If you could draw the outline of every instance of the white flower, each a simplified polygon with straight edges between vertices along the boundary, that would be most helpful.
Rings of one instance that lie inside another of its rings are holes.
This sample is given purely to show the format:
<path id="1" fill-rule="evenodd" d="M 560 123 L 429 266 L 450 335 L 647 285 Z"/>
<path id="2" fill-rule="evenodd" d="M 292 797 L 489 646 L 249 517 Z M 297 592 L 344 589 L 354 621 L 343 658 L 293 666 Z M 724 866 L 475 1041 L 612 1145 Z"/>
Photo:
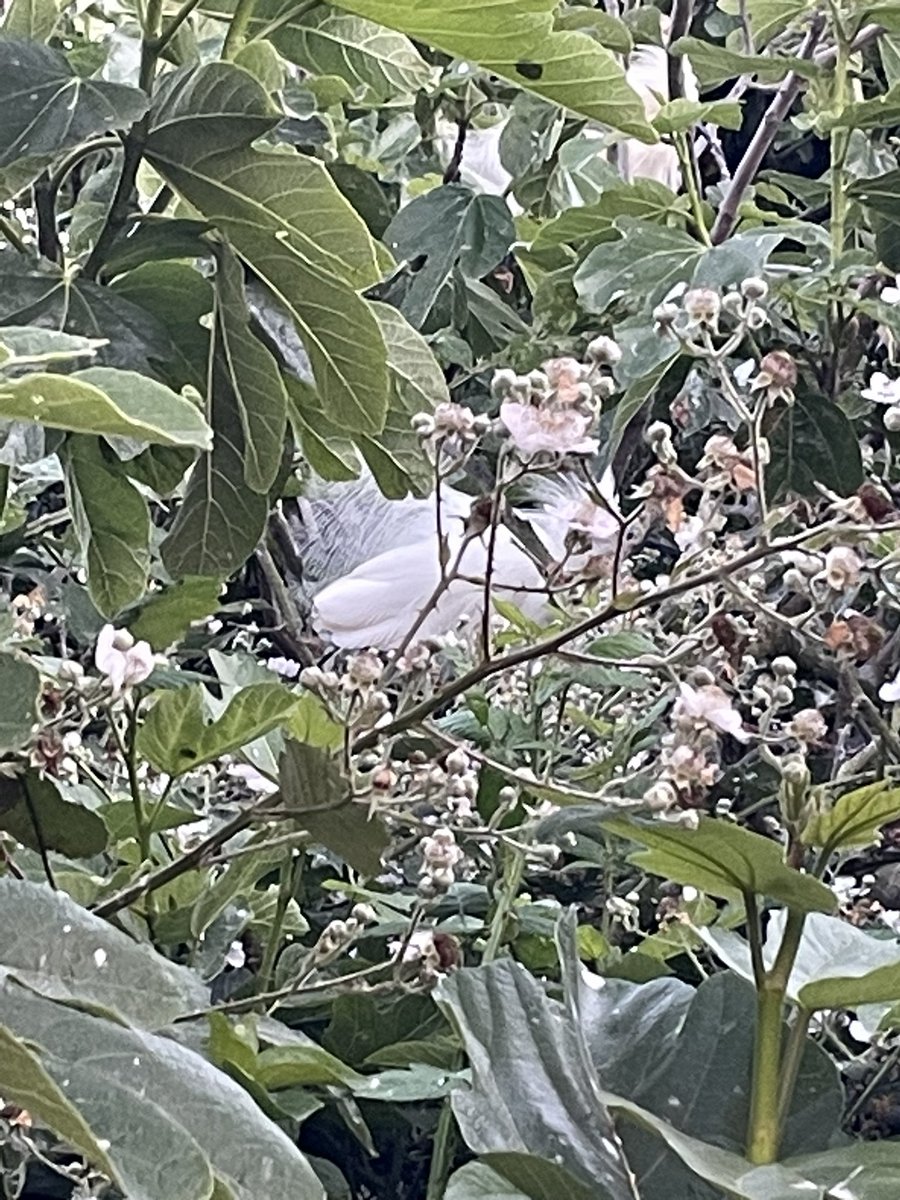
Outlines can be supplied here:
<path id="1" fill-rule="evenodd" d="M 888 703 L 895 703 L 900 702 L 900 673 L 893 680 L 883 683 L 879 689 L 878 695 L 880 699 Z"/>
<path id="2" fill-rule="evenodd" d="M 829 550 L 826 556 L 824 576 L 829 586 L 836 591 L 844 591 L 856 586 L 859 581 L 862 564 L 859 558 L 851 548 L 838 546 Z"/>
<path id="3" fill-rule="evenodd" d="M 116 695 L 124 689 L 140 683 L 147 679 L 154 669 L 155 662 L 153 653 L 147 641 L 135 642 L 131 634 L 125 629 L 117 630 L 110 624 L 106 624 L 98 635 L 95 653 L 95 663 L 98 670 L 107 676 Z"/>
<path id="4" fill-rule="evenodd" d="M 264 775 L 250 764 L 236 763 L 228 766 L 227 773 L 231 777 L 241 779 L 250 791 L 262 794 L 274 794 L 278 789 L 278 785 Z"/>
<path id="5" fill-rule="evenodd" d="M 685 721 L 695 725 L 709 725 L 740 740 L 746 740 L 747 736 L 743 731 L 741 717 L 724 691 L 715 685 L 706 685 L 695 689 L 686 683 L 680 683 L 679 688 L 680 694 L 673 711 L 673 719 L 677 721 Z"/>
<path id="6" fill-rule="evenodd" d="M 822 741 L 827 734 L 828 730 L 827 724 L 819 711 L 813 708 L 799 710 L 788 725 L 788 730 L 792 736 L 805 743 L 812 744 Z"/>
<path id="7" fill-rule="evenodd" d="M 528 459 L 542 452 L 557 454 L 592 454 L 598 449 L 598 441 L 587 436 L 594 419 L 574 408 L 546 405 L 540 406 L 508 400 L 501 404 L 500 419 L 509 433 L 512 443 L 523 458 Z"/>
<path id="8" fill-rule="evenodd" d="M 225 959 L 225 964 L 235 969 L 239 969 L 245 965 L 246 957 L 245 951 L 241 941 L 237 940 L 232 942 Z"/>
<path id="9" fill-rule="evenodd" d="M 878 403 L 893 405 L 900 403 L 900 379 L 892 380 L 882 372 L 874 372 L 870 378 L 868 387 L 861 392 L 862 398 Z"/>
<path id="10" fill-rule="evenodd" d="M 888 285 L 882 289 L 879 298 L 882 302 L 891 305 L 895 305 L 900 304 L 900 286 L 894 286 Z M 900 277 L 895 276 L 895 285 L 900 285 Z"/>
<path id="11" fill-rule="evenodd" d="M 266 660 L 266 665 L 268 669 L 278 675 L 288 679 L 296 679 L 301 670 L 300 664 L 293 660 L 282 657 L 272 657 Z"/>
<path id="12" fill-rule="evenodd" d="M 430 972 L 436 972 L 440 964 L 440 956 L 434 941 L 434 935 L 433 930 L 416 930 L 408 940 L 400 939 L 388 941 L 388 951 L 394 958 L 402 952 L 401 962 L 421 962 Z"/>

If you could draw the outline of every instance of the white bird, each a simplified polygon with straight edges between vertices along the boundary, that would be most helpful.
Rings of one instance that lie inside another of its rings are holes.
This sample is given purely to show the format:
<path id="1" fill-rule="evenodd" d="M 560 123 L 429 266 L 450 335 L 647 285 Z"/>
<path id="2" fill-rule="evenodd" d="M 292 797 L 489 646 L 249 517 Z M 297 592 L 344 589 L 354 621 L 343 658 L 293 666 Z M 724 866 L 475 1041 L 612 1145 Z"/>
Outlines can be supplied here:
<path id="1" fill-rule="evenodd" d="M 651 145 L 632 139 L 626 139 L 617 146 L 617 168 L 625 182 L 633 182 L 637 179 L 655 180 L 676 192 L 681 188 L 682 176 L 677 152 L 673 146 L 663 142 Z M 638 44 L 630 54 L 625 79 L 643 100 L 647 119 L 651 121 L 670 98 L 668 72 L 668 55 L 665 48 L 650 44 Z M 682 58 L 684 97 L 689 100 L 697 100 L 699 96 L 697 79 L 687 59 Z"/>
<path id="2" fill-rule="evenodd" d="M 449 633 L 466 622 L 477 627 L 484 611 L 485 575 L 491 560 L 491 594 L 513 602 L 526 614 L 538 619 L 547 611 L 545 580 L 533 558 L 518 545 L 507 527 L 498 523 L 491 556 L 489 530 L 468 538 L 466 530 L 473 499 L 448 486 L 441 491 L 441 529 L 446 545 L 448 570 L 457 576 L 439 593 L 442 577 L 435 496 L 383 502 L 390 506 L 390 529 L 386 528 L 381 540 L 391 543 L 318 591 L 313 600 L 313 624 L 319 634 L 344 649 L 397 649 L 415 628 L 414 640 L 419 641 Z M 358 488 L 352 504 L 362 499 Z M 369 502 L 381 507 L 372 495 Z"/>
<path id="3" fill-rule="evenodd" d="M 445 485 L 441 493 L 441 531 L 446 540 L 449 564 L 458 576 L 434 599 L 442 580 L 435 498 L 384 499 L 371 476 L 365 474 L 357 481 L 329 486 L 323 496 L 309 498 L 306 517 L 312 524 L 299 548 L 305 563 L 319 576 L 312 606 L 313 624 L 319 634 L 342 649 L 398 649 L 415 629 L 412 641 L 422 641 L 465 628 L 479 629 L 483 615 L 490 532 L 466 537 L 473 498 Z M 568 476 L 534 478 L 531 492 L 536 508 L 515 510 L 518 518 L 528 521 L 552 560 L 566 559 L 566 535 L 574 529 L 588 539 L 592 551 L 567 559 L 567 568 L 574 571 L 592 554 L 607 553 L 614 547 L 619 527 L 612 476 L 608 471 L 600 485 L 601 504 L 595 504 L 577 481 Z M 513 602 L 525 615 L 537 620 L 546 619 L 550 612 L 545 577 L 534 559 L 502 522 L 495 528 L 491 575 L 491 596 Z"/>

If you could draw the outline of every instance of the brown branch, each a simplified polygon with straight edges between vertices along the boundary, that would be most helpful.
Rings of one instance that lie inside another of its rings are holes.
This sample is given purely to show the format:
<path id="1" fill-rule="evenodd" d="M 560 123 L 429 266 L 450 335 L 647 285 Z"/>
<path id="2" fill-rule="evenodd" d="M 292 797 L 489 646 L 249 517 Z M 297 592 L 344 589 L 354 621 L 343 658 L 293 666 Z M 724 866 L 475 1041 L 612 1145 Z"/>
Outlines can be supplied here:
<path id="1" fill-rule="evenodd" d="M 711 232 L 711 243 L 717 245 L 727 240 L 737 225 L 739 208 L 776 136 L 799 93 L 803 83 L 802 77 L 792 70 L 785 77 L 775 94 L 768 109 L 733 175 L 730 186 L 720 207 Z M 810 27 L 798 54 L 799 59 L 811 60 L 824 28 L 824 16 L 817 14 Z"/>

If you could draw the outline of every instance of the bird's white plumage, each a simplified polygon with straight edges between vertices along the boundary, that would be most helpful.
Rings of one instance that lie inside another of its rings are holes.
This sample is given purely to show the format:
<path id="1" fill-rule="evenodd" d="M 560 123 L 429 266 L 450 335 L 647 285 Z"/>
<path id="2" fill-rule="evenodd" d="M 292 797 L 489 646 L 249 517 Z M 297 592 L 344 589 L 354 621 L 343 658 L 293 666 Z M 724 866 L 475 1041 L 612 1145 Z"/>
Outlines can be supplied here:
<path id="1" fill-rule="evenodd" d="M 433 597 L 441 579 L 435 498 L 382 502 L 390 506 L 391 545 L 358 562 L 351 570 L 326 584 L 313 598 L 313 621 L 318 633 L 344 649 L 395 649 L 402 644 Z M 456 564 L 459 577 L 448 585 L 415 632 L 416 641 L 443 635 L 466 623 L 477 628 L 484 610 L 484 580 L 489 558 L 489 532 L 466 542 L 466 520 L 471 508 L 471 498 L 451 488 L 443 488 L 441 523 L 451 565 Z M 496 529 L 491 574 L 491 595 L 512 601 L 524 612 L 536 617 L 545 611 L 544 579 L 537 565 L 502 524 Z M 360 501 L 350 498 L 352 511 L 360 511 Z"/>

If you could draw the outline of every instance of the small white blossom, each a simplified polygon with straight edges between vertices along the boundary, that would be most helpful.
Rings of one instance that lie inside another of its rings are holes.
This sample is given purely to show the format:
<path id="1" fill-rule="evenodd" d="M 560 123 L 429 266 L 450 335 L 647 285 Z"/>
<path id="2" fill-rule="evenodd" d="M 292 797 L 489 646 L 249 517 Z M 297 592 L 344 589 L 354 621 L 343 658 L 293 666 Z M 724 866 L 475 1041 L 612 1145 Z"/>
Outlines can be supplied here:
<path id="1" fill-rule="evenodd" d="M 225 959 L 225 964 L 235 969 L 238 969 L 244 966 L 246 961 L 246 955 L 241 941 L 236 940 L 232 942 Z"/>
<path id="2" fill-rule="evenodd" d="M 514 447 L 523 458 L 528 459 L 540 453 L 565 454 L 592 454 L 598 449 L 598 441 L 587 436 L 594 418 L 568 406 L 538 405 L 507 400 L 501 404 L 500 419 L 507 430 Z"/>
<path id="3" fill-rule="evenodd" d="M 839 546 L 829 550 L 826 556 L 824 576 L 829 586 L 836 591 L 845 591 L 856 586 L 859 582 L 862 564 L 859 558 L 851 548 Z"/>
<path id="4" fill-rule="evenodd" d="M 881 700 L 890 703 L 895 703 L 900 702 L 900 673 L 891 681 L 887 681 L 880 686 L 878 695 Z"/>
<path id="5" fill-rule="evenodd" d="M 890 405 L 900 404 L 900 379 L 891 380 L 884 372 L 873 372 L 870 378 L 868 387 L 861 392 L 862 398 L 878 403 Z"/>
<path id="6" fill-rule="evenodd" d="M 733 736 L 739 740 L 746 740 L 746 735 L 743 731 L 741 717 L 724 691 L 715 685 L 710 685 L 694 688 L 684 682 L 679 685 L 680 694 L 673 711 L 673 718 L 677 723 L 684 722 L 699 726 L 706 725 Z"/>
<path id="7" fill-rule="evenodd" d="M 98 635 L 95 653 L 95 663 L 98 670 L 109 678 L 114 694 L 118 695 L 122 690 L 140 683 L 147 679 L 154 669 L 155 663 L 153 652 L 146 641 L 135 642 L 128 630 L 117 630 L 110 624 L 106 624 Z"/>
<path id="8" fill-rule="evenodd" d="M 401 962 L 410 963 L 420 962 L 426 973 L 437 974 L 440 966 L 440 956 L 434 941 L 434 934 L 432 930 L 423 929 L 415 931 L 407 942 L 403 939 L 392 940 L 388 942 L 389 953 L 395 958 L 402 953 Z"/>

